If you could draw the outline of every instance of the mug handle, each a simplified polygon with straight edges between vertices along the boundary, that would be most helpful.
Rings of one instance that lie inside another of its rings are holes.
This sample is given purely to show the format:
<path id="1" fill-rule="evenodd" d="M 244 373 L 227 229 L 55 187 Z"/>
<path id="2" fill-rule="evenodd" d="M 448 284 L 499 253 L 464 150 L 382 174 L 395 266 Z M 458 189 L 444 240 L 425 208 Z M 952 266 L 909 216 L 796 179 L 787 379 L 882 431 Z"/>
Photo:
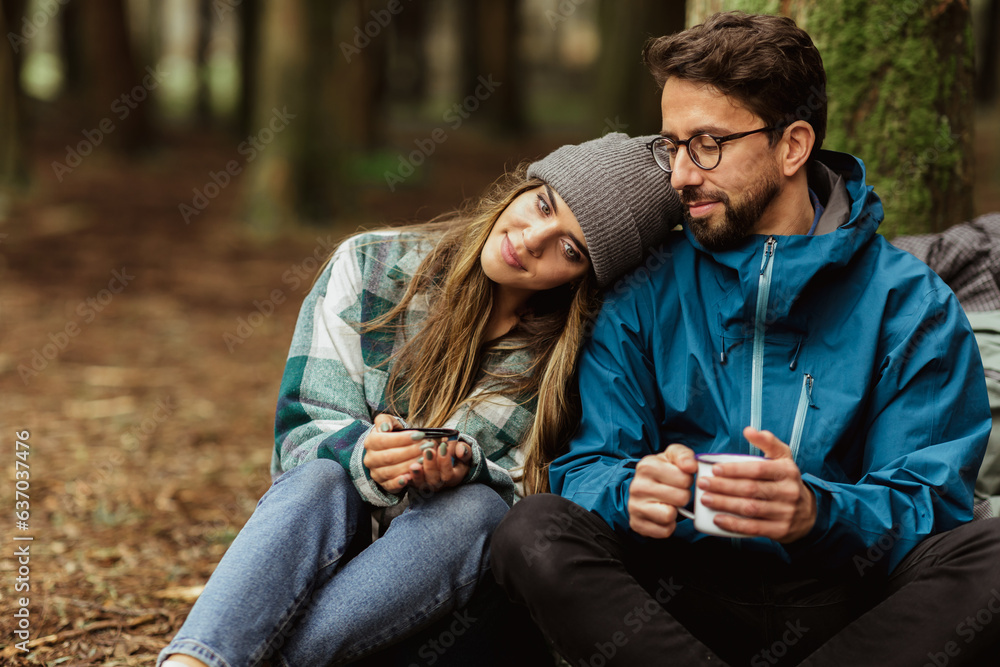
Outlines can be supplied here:
<path id="1" fill-rule="evenodd" d="M 692 520 L 696 519 L 693 512 L 685 508 L 681 507 L 677 507 L 677 513 Z"/>

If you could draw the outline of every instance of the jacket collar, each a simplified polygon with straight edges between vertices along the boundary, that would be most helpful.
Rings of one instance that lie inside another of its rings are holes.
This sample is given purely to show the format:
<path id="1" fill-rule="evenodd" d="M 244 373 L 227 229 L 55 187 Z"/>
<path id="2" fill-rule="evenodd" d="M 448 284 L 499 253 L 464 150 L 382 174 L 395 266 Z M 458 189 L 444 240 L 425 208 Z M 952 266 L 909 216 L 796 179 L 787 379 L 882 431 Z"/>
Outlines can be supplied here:
<path id="1" fill-rule="evenodd" d="M 820 219 L 815 235 L 773 235 L 777 243 L 772 261 L 774 261 L 769 317 L 780 318 L 788 315 L 795 302 L 811 281 L 822 275 L 845 265 L 876 236 L 876 230 L 882 219 L 882 206 L 872 189 L 864 183 L 865 171 L 862 161 L 846 154 L 820 150 L 808 171 L 809 184 L 826 209 Z M 685 223 L 684 232 L 692 246 L 715 262 L 735 270 L 740 277 L 742 299 L 746 304 L 754 301 L 757 290 L 767 235 L 750 235 L 736 247 L 718 252 L 708 252 L 694 238 L 689 228 Z"/>

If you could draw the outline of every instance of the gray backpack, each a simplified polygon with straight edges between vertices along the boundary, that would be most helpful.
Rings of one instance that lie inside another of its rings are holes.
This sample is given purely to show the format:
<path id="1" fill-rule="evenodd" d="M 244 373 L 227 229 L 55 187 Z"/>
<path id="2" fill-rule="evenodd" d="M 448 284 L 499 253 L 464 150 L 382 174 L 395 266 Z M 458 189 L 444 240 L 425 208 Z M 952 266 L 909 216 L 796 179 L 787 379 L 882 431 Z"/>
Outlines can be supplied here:
<path id="1" fill-rule="evenodd" d="M 989 500 L 990 516 L 1000 516 L 1000 310 L 967 313 L 979 346 L 984 366 L 993 424 L 982 466 L 976 483 L 977 517 L 984 508 L 980 501 Z"/>

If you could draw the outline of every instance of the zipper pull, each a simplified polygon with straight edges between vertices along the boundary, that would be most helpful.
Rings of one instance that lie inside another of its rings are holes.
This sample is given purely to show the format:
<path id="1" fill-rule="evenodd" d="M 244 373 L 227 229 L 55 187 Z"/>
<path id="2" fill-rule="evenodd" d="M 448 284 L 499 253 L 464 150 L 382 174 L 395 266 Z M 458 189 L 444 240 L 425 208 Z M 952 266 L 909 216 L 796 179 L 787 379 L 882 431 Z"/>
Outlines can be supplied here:
<path id="1" fill-rule="evenodd" d="M 776 240 L 772 234 L 767 239 L 765 244 L 764 253 L 760 270 L 760 275 L 764 274 L 768 262 L 773 254 L 776 243 Z"/>
<path id="2" fill-rule="evenodd" d="M 811 374 L 806 373 L 805 375 L 807 388 L 807 395 L 808 405 L 814 408 L 816 407 L 813 401 L 812 396 L 812 392 L 814 379 Z"/>

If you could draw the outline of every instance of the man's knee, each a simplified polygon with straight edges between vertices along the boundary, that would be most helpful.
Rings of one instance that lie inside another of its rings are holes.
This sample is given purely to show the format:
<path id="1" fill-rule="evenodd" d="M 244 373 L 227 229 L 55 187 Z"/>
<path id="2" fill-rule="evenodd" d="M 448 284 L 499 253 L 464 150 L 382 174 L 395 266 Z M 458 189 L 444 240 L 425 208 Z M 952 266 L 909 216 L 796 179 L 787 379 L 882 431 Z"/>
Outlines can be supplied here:
<path id="1" fill-rule="evenodd" d="M 563 563 L 565 539 L 581 529 L 581 523 L 588 514 L 586 510 L 572 502 L 551 494 L 540 494 L 528 497 L 517 503 L 502 521 L 494 534 L 491 549 L 492 564 L 498 580 L 503 583 L 510 573 L 516 572 L 536 580 L 546 581 L 551 578 L 553 568 L 557 568 Z"/>
<path id="2" fill-rule="evenodd" d="M 983 520 L 972 521 L 951 531 L 955 536 L 958 542 L 956 548 L 969 555 L 983 560 L 993 566 L 1000 561 L 1000 518 L 991 518 Z"/>

